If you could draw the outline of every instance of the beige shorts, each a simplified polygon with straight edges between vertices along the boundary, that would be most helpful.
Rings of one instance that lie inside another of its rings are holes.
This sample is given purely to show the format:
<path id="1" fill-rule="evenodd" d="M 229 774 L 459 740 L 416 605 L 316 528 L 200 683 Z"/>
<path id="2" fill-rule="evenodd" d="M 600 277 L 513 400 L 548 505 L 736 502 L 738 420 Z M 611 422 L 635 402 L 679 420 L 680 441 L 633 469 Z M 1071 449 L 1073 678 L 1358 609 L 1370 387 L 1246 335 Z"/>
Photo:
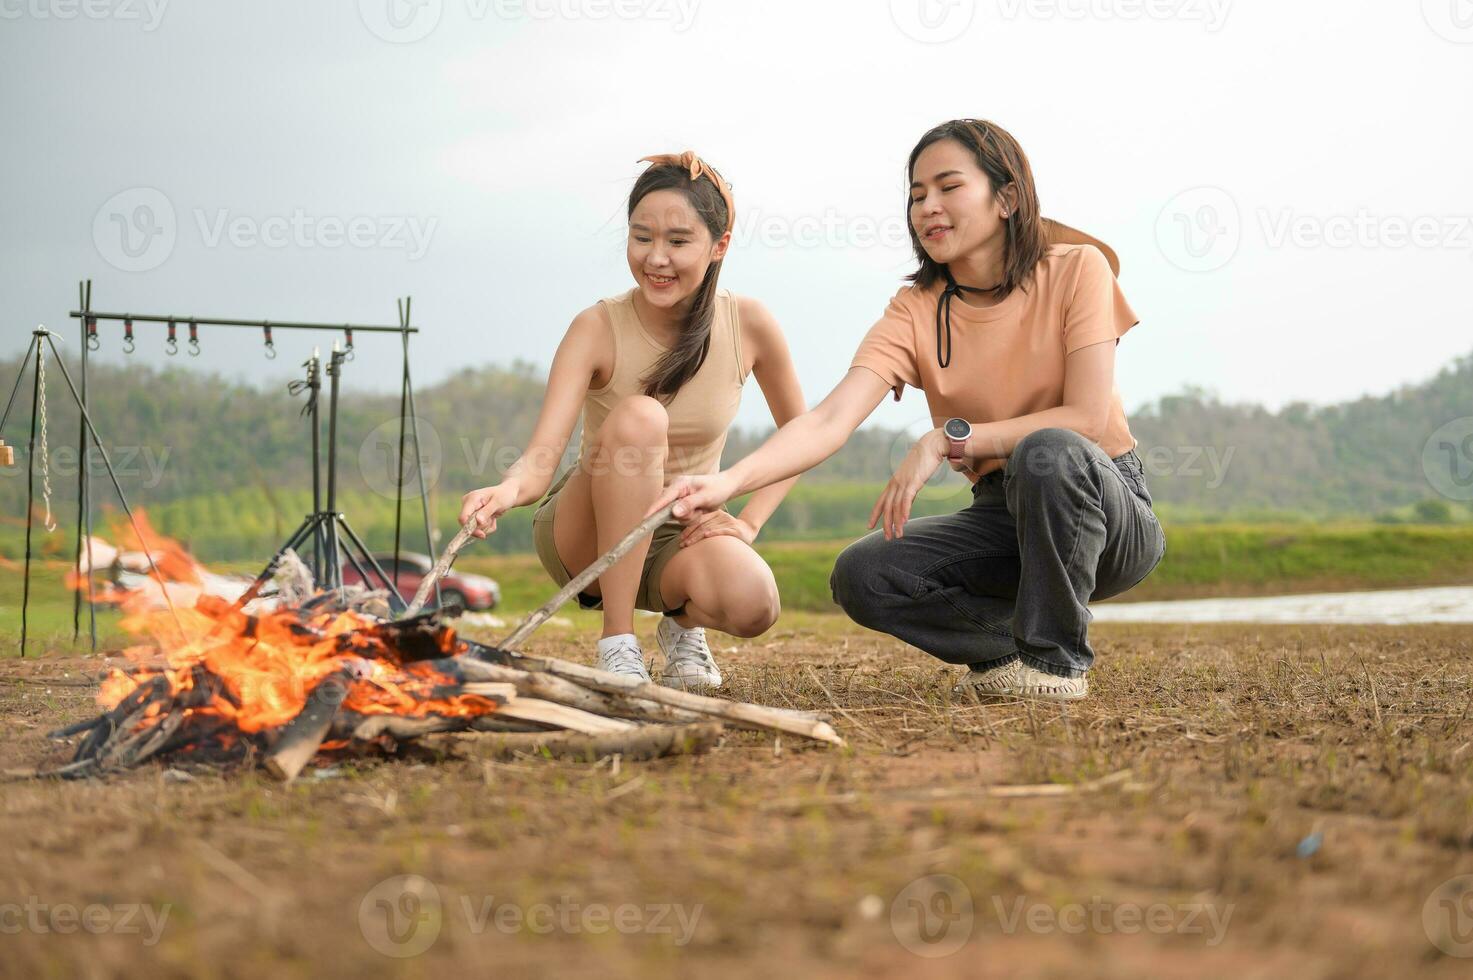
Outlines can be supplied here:
<path id="1" fill-rule="evenodd" d="M 685 526 L 671 519 L 654 530 L 644 563 L 636 596 L 635 608 L 656 612 L 676 612 L 663 603 L 659 586 L 666 565 L 680 550 L 679 538 Z M 553 526 L 558 494 L 573 473 L 573 467 L 569 469 L 554 485 L 533 514 L 534 547 L 542 566 L 559 586 L 567 584 L 573 576 L 563 564 L 556 547 Z M 602 609 L 602 598 L 581 591 L 576 598 L 581 608 L 588 609 Z"/>

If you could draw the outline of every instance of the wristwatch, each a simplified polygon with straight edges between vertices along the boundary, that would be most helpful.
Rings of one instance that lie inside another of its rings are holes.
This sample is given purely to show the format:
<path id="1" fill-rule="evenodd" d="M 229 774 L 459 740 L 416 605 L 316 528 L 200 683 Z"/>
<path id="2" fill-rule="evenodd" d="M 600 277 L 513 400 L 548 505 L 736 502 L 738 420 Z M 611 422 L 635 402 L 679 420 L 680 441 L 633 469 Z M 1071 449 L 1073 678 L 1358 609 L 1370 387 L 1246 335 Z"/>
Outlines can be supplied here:
<path id="1" fill-rule="evenodd" d="M 947 459 L 954 463 L 960 463 L 964 455 L 966 442 L 971 437 L 972 427 L 969 422 L 961 418 L 951 418 L 944 424 L 943 429 L 948 441 L 948 448 Z"/>

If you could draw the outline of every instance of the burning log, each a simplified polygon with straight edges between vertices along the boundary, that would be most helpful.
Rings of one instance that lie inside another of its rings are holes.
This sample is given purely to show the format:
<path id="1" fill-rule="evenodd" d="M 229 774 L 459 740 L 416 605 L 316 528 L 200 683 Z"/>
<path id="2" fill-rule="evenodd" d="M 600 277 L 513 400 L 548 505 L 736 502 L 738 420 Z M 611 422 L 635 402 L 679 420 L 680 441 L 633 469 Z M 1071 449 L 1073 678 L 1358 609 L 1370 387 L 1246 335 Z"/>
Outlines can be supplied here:
<path id="1" fill-rule="evenodd" d="M 284 782 L 291 782 L 320 748 L 354 680 L 365 673 L 359 667 L 346 667 L 322 680 L 313 691 L 306 706 L 281 732 L 275 744 L 262 761 L 264 766 L 273 777 Z"/>

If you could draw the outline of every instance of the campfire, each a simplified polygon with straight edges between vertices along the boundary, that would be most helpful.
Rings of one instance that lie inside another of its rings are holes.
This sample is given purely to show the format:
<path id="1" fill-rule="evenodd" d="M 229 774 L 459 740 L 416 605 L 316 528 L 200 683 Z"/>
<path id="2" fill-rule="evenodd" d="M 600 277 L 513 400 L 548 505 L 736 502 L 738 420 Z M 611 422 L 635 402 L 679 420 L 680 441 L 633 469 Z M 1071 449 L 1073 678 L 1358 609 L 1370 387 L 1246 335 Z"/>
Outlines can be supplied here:
<path id="1" fill-rule="evenodd" d="M 72 761 L 46 774 L 73 777 L 100 775 L 155 760 L 177 765 L 262 766 L 277 779 L 292 781 L 311 760 L 396 754 L 418 737 L 443 732 L 487 732 L 500 749 L 592 759 L 616 754 L 631 761 L 707 750 L 718 742 L 725 726 L 785 733 L 838 745 L 843 743 L 820 714 L 748 704 L 682 691 L 552 658 L 535 657 L 461 638 L 442 612 L 389 620 L 384 593 L 357 587 L 320 592 L 303 562 L 287 552 L 267 591 L 242 590 L 233 600 L 206 590 L 203 568 L 175 542 L 147 530 L 149 541 L 135 543 L 155 555 L 162 582 L 134 589 L 112 585 L 102 595 L 125 610 L 122 628 L 141 642 L 122 651 L 122 663 L 108 670 L 98 696 L 101 714 L 52 733 L 54 738 L 78 740 Z M 192 604 L 159 603 L 161 596 L 190 596 Z"/>

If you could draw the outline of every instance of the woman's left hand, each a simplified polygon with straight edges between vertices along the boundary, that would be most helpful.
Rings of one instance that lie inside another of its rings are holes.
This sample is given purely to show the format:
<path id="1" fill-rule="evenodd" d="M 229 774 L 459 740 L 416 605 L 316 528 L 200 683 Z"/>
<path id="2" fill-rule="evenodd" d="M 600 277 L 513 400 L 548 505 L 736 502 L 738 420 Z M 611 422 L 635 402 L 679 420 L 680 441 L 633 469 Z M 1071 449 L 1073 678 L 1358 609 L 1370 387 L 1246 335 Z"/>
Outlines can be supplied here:
<path id="1" fill-rule="evenodd" d="M 715 510 L 704 515 L 684 529 L 679 539 L 681 547 L 687 547 L 705 538 L 725 535 L 736 537 L 749 545 L 756 539 L 757 529 L 741 519 L 724 510 Z"/>
<path id="2" fill-rule="evenodd" d="M 903 525 L 909 520 L 912 503 L 920 489 L 938 469 L 948 453 L 943 431 L 935 428 L 915 443 L 883 491 L 872 512 L 868 526 L 872 530 L 880 520 L 887 541 L 903 536 Z"/>

